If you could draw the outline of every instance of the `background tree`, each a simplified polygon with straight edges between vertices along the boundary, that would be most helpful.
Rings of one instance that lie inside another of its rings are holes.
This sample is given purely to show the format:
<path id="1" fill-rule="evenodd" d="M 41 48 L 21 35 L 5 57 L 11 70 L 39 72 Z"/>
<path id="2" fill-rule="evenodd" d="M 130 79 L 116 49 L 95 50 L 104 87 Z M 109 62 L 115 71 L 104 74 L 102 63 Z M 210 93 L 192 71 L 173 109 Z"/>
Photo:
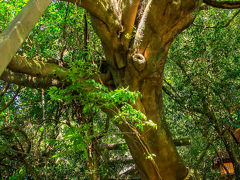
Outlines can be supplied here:
<path id="1" fill-rule="evenodd" d="M 239 127 L 238 117 L 239 111 L 239 86 L 239 64 L 238 60 L 239 54 L 234 51 L 238 45 L 237 39 L 239 35 L 237 21 L 235 18 L 239 13 L 239 11 L 231 11 L 227 10 L 214 12 L 214 10 L 209 10 L 204 15 L 208 21 L 202 21 L 202 18 L 196 19 L 192 28 L 182 34 L 175 42 L 177 45 L 172 47 L 172 51 L 169 55 L 169 64 L 170 70 L 166 72 L 165 87 L 165 92 L 177 102 L 183 109 L 188 111 L 195 120 L 195 126 L 198 127 L 202 134 L 212 146 L 210 139 L 214 139 L 212 134 L 215 134 L 215 140 L 221 139 L 225 147 L 225 151 L 227 151 L 235 165 L 235 172 L 238 173 L 239 161 L 239 148 L 233 135 L 233 131 Z M 188 40 L 182 44 L 180 40 L 181 36 Z M 190 49 L 186 53 L 182 54 L 182 48 Z M 216 21 L 220 16 L 223 22 Z M 225 12 L 230 18 L 225 19 Z M 194 39 L 192 35 L 194 33 Z"/>

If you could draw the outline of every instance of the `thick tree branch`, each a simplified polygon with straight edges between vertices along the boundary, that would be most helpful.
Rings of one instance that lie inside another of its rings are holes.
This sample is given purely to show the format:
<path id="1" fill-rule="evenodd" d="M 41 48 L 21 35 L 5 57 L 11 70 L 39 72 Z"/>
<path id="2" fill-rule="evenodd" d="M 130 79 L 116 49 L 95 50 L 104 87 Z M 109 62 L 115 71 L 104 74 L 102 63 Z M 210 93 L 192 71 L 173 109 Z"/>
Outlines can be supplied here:
<path id="1" fill-rule="evenodd" d="M 240 8 L 240 1 L 223 1 L 207 0 L 203 0 L 203 2 L 210 6 L 217 8 L 226 9 L 235 9 Z"/>
<path id="2" fill-rule="evenodd" d="M 6 82 L 33 88 L 48 88 L 52 86 L 56 86 L 59 87 L 63 85 L 69 83 L 63 80 L 67 77 L 69 72 L 68 72 L 66 68 L 57 65 L 57 64 L 34 60 L 28 58 L 24 56 L 22 56 L 16 55 L 12 60 L 8 67 L 0 77 L 0 80 L 2 80 Z M 86 78 L 86 77 L 77 76 L 78 82 L 79 83 L 85 82 Z M 87 89 L 94 89 L 95 87 L 88 83 L 87 84 Z M 96 79 L 98 78 L 94 77 L 94 76 L 90 78 Z"/>
<path id="3" fill-rule="evenodd" d="M 135 0 L 131 1 L 125 0 L 124 3 L 124 7 L 122 15 L 122 22 L 124 29 L 123 35 L 122 37 L 124 41 L 127 41 L 123 44 L 128 45 L 128 43 L 130 40 L 130 38 L 126 38 L 125 36 L 131 36 L 133 31 L 133 27 L 136 20 L 137 14 L 139 8 L 140 2 L 140 0 Z"/>
<path id="4" fill-rule="evenodd" d="M 29 59 L 23 56 L 17 55 L 12 58 L 12 60 L 8 66 L 8 67 L 3 73 L 0 77 L 0 79 L 9 83 L 13 83 L 19 85 L 35 88 L 47 88 L 51 86 L 60 86 L 61 82 L 60 84 L 59 78 L 61 81 L 67 75 L 66 70 L 66 69 L 55 64 L 51 63 L 47 63 Z"/>
<path id="5" fill-rule="evenodd" d="M 52 86 L 61 86 L 62 84 L 63 83 L 56 79 L 55 79 L 52 77 L 35 77 L 28 75 L 20 73 L 15 73 L 13 72 L 8 69 L 6 69 L 2 74 L 0 77 L 0 79 L 6 82 L 24 86 L 26 87 L 37 88 L 48 88 Z"/>
<path id="6" fill-rule="evenodd" d="M 161 72 L 164 66 L 163 65 L 166 57 L 165 55 L 169 48 L 171 43 L 176 35 L 177 35 L 185 29 L 192 23 L 195 18 L 193 15 L 194 10 L 198 8 L 200 4 L 200 0 L 191 1 L 193 0 L 179 1 L 165 1 L 153 0 L 148 2 L 147 0 L 148 4 L 145 4 L 145 8 L 142 12 L 141 20 L 140 20 L 138 25 L 137 30 L 134 41 L 131 47 L 133 52 L 140 54 L 144 56 L 147 62 L 147 66 L 142 73 L 144 77 L 145 71 L 154 69 L 157 72 Z M 163 46 L 165 48 L 159 48 Z M 152 68 L 151 65 L 155 65 Z"/>
<path id="7" fill-rule="evenodd" d="M 26 57 L 18 55 L 17 55 L 15 56 L 14 56 L 8 66 L 9 69 L 14 72 L 19 73 L 27 74 L 31 76 L 44 78 L 49 76 L 53 76 L 53 75 L 61 79 L 63 79 L 66 75 L 66 69 L 55 64 L 51 63 L 47 63 L 35 60 L 30 59 Z"/>
<path id="8" fill-rule="evenodd" d="M 136 52 L 134 53 L 137 53 L 138 49 L 139 51 L 141 41 L 142 41 L 144 33 L 143 34 L 146 24 L 146 20 L 149 14 L 150 8 L 151 8 L 152 0 L 148 1 L 148 2 L 143 12 L 143 14 L 139 23 L 137 29 L 135 37 L 133 47 L 132 47 Z"/>

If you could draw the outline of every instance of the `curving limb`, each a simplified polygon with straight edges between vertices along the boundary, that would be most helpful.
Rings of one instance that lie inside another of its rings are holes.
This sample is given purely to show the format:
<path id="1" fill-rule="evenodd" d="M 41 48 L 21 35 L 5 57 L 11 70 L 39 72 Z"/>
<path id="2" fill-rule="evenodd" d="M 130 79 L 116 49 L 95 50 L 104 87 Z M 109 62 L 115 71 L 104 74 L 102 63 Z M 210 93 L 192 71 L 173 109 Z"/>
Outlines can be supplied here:
<path id="1" fill-rule="evenodd" d="M 210 6 L 217 8 L 226 9 L 235 9 L 240 8 L 240 1 L 223 1 L 207 0 L 203 0 L 203 2 Z"/>
<path id="2" fill-rule="evenodd" d="M 42 62 L 35 60 L 30 59 L 24 56 L 17 55 L 12 58 L 12 59 L 10 63 L 0 77 L 0 79 L 9 83 L 13 83 L 19 85 L 35 88 L 47 88 L 51 86 L 59 86 L 64 83 L 59 81 L 61 80 L 67 75 L 66 73 L 66 69 L 57 65 L 57 64 L 52 63 Z"/>
<path id="3" fill-rule="evenodd" d="M 107 26 L 109 27 L 107 28 L 116 27 L 120 25 L 120 19 L 119 12 L 117 12 L 117 8 L 118 3 L 115 3 L 115 0 L 107 1 L 109 0 L 58 0 L 72 3 L 76 5 L 85 9 L 90 15 L 99 20 Z"/>
<path id="4" fill-rule="evenodd" d="M 14 96 L 11 100 L 11 101 L 7 103 L 4 107 L 0 108 L 0 112 L 1 112 L 8 108 L 14 101 L 18 95 L 21 89 L 21 87 L 20 85 L 16 92 Z"/>
<path id="5" fill-rule="evenodd" d="M 7 69 L 1 74 L 0 79 L 4 81 L 9 83 L 13 83 L 19 85 L 27 87 L 36 88 L 48 88 L 52 86 L 56 86 L 58 87 L 62 85 L 63 83 L 57 79 L 52 77 L 44 77 L 46 78 L 40 77 L 35 77 L 25 74 L 20 73 L 16 73 Z"/>

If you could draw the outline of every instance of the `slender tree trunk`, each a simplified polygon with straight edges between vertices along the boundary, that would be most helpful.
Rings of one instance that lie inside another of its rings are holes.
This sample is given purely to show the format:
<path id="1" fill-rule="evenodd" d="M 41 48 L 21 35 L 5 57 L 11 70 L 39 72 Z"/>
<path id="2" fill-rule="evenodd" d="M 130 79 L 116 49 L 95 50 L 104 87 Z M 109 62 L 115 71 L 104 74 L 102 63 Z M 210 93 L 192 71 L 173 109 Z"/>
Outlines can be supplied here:
<path id="1" fill-rule="evenodd" d="M 88 169 L 90 174 L 89 175 L 90 180 L 98 180 L 98 168 L 97 155 L 96 151 L 97 145 L 97 139 L 95 138 L 93 138 L 89 144 L 88 149 L 88 159 L 87 163 Z M 93 122 L 94 124 L 92 116 L 88 116 L 90 117 L 89 119 L 89 123 L 90 127 L 89 132 L 90 136 L 93 136 L 94 132 L 93 126 Z"/>
<path id="2" fill-rule="evenodd" d="M 96 160 L 96 156 L 93 143 L 91 143 L 88 147 L 88 159 L 87 163 L 89 174 L 89 179 L 92 180 L 98 180 L 97 165 Z"/>
<path id="3" fill-rule="evenodd" d="M 235 172 L 236 178 L 236 180 L 239 180 L 240 178 L 240 160 L 237 154 L 238 150 L 239 152 L 239 147 L 236 147 L 236 142 L 232 139 L 231 135 L 228 131 L 223 135 L 222 140 L 223 142 L 227 152 L 228 152 L 230 158 L 233 164 Z"/>

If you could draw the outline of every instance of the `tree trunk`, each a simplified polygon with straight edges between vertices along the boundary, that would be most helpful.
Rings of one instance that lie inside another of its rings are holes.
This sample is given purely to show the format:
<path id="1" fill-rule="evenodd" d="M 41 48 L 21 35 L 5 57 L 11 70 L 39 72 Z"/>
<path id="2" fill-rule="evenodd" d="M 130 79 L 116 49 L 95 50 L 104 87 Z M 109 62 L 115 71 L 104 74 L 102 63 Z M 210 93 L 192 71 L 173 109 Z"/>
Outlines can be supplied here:
<path id="1" fill-rule="evenodd" d="M 88 147 L 88 156 L 87 165 L 89 173 L 89 179 L 92 180 L 98 180 L 98 175 L 97 168 L 98 170 L 96 159 L 96 154 L 95 152 L 94 143 L 90 143 Z"/>
<path id="2" fill-rule="evenodd" d="M 131 56 L 127 52 L 119 54 L 119 51 L 113 53 L 109 52 L 105 54 L 112 54 L 112 57 L 118 57 L 118 62 L 120 57 L 122 57 L 122 62 L 127 62 L 126 68 L 111 70 L 114 82 L 115 87 L 129 87 L 131 91 L 141 91 L 142 97 L 138 99 L 135 108 L 145 114 L 148 120 L 152 120 L 157 125 L 157 129 L 150 126 L 144 126 L 143 132 L 136 128 L 130 122 L 126 122 L 118 126 L 122 132 L 131 132 L 129 133 L 125 133 L 125 139 L 128 145 L 133 158 L 140 172 L 141 179 L 152 180 L 157 180 L 161 179 L 168 180 L 184 179 L 187 175 L 187 169 L 185 168 L 173 142 L 170 131 L 168 129 L 164 115 L 162 96 L 162 83 L 164 64 L 169 46 L 169 44 L 162 48 L 161 57 L 159 60 L 160 64 L 158 71 L 152 73 L 152 68 L 146 64 L 143 71 L 139 71 L 139 66 L 135 65 Z M 107 58 L 111 58 L 108 55 Z"/>
<path id="3" fill-rule="evenodd" d="M 98 180 L 98 161 L 97 154 L 96 149 L 97 151 L 97 145 L 98 143 L 96 138 L 92 138 L 91 141 L 88 146 L 88 156 L 87 165 L 89 173 L 89 179 L 92 180 Z M 89 128 L 89 135 L 92 136 L 94 135 L 93 124 L 93 119 L 91 114 L 88 118 L 89 118 L 89 123 L 88 121 L 90 127 Z"/>
<path id="4" fill-rule="evenodd" d="M 164 66 L 170 45 L 176 35 L 191 24 L 194 18 L 192 14 L 194 10 L 199 4 L 199 0 L 176 3 L 174 2 L 151 0 L 153 1 L 141 1 L 140 5 L 138 0 L 133 0 L 131 4 L 126 4 L 126 8 L 121 12 L 117 11 L 118 4 L 115 2 L 115 15 L 119 13 L 123 16 L 109 16 L 109 19 L 99 19 L 92 15 L 92 21 L 95 31 L 101 39 L 106 59 L 113 82 L 112 88 L 129 87 L 131 91 L 139 91 L 142 95 L 136 102 L 135 108 L 145 114 L 148 120 L 152 120 L 157 125 L 157 129 L 145 125 L 143 131 L 136 128 L 131 122 L 127 120 L 118 126 L 122 132 L 125 132 L 125 138 L 133 158 L 140 172 L 141 179 L 152 180 L 157 180 L 161 179 L 166 180 L 183 180 L 187 175 L 187 170 L 175 147 L 165 119 L 162 98 L 162 83 Z M 136 26 L 136 32 L 132 31 Z M 119 21 L 118 17 L 123 17 Z"/>

